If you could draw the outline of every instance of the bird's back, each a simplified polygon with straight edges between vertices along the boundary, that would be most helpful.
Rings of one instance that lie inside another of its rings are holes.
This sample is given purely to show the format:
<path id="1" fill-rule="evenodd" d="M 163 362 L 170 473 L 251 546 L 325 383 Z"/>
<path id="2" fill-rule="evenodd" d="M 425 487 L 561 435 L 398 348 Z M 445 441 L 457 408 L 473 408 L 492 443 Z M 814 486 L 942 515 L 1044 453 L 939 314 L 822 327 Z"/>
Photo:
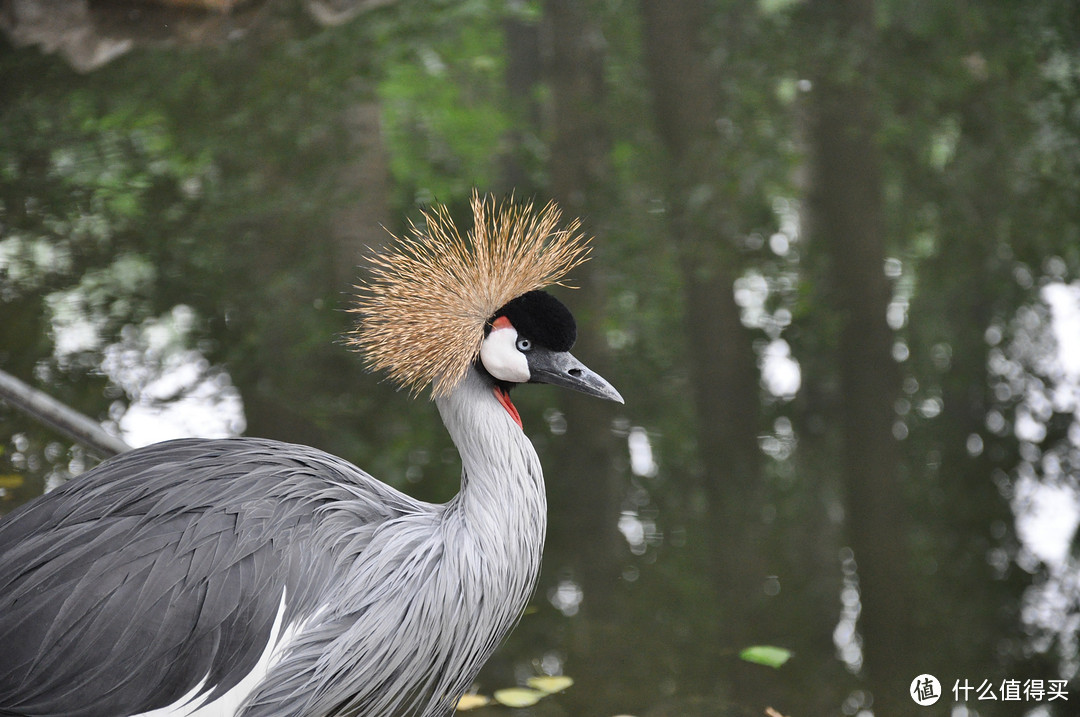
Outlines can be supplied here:
<path id="1" fill-rule="evenodd" d="M 376 481 L 347 462 L 311 448 L 257 439 L 190 440 L 167 442 L 119 456 L 0 521 L 0 678 L 0 714 L 87 716 L 135 714 L 171 705 L 202 683 L 207 703 L 223 695 L 259 664 L 275 623 L 287 625 L 316 610 L 321 596 L 341 571 L 333 545 L 326 545 L 326 535 L 348 535 L 349 550 L 359 550 L 381 524 L 407 514 L 423 514 L 434 509 Z"/>

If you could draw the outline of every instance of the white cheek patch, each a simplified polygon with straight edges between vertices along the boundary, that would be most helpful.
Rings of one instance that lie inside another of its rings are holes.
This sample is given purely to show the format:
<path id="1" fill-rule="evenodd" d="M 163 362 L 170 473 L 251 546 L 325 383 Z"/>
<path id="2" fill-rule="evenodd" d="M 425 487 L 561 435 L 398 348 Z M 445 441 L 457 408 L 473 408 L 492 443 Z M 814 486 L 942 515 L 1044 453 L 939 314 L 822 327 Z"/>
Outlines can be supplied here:
<path id="1" fill-rule="evenodd" d="M 495 378 L 506 382 L 523 383 L 528 382 L 531 376 L 525 355 L 516 348 L 517 332 L 514 328 L 508 326 L 504 328 L 493 328 L 483 342 L 480 353 L 480 358 L 486 370 Z"/>

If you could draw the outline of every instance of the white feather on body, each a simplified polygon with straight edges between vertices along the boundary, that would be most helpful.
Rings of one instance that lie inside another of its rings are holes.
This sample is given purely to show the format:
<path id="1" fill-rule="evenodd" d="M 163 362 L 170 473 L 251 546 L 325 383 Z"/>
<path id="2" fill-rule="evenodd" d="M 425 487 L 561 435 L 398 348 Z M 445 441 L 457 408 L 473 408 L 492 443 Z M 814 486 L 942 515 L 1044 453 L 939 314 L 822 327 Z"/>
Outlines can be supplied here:
<path id="1" fill-rule="evenodd" d="M 254 668 L 232 688 L 212 701 L 206 702 L 215 687 L 206 685 L 209 676 L 204 677 L 194 688 L 170 705 L 133 716 L 138 717 L 232 717 L 237 714 L 241 705 L 281 658 L 302 626 L 298 624 L 289 625 L 282 633 L 281 627 L 286 611 L 286 591 L 283 592 L 280 604 L 264 650 Z"/>

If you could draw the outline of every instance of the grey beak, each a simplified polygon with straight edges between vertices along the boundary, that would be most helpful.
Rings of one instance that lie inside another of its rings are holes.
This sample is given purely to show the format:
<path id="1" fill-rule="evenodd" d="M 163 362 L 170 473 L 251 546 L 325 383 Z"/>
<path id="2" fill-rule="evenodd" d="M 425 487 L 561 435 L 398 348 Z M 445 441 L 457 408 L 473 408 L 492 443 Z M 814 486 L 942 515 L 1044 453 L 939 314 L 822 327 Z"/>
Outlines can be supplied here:
<path id="1" fill-rule="evenodd" d="M 605 379 L 588 368 L 568 352 L 557 352 L 537 347 L 527 354 L 527 358 L 531 377 L 529 382 L 550 384 L 575 390 L 591 396 L 614 401 L 623 404 L 624 400 L 616 389 Z"/>

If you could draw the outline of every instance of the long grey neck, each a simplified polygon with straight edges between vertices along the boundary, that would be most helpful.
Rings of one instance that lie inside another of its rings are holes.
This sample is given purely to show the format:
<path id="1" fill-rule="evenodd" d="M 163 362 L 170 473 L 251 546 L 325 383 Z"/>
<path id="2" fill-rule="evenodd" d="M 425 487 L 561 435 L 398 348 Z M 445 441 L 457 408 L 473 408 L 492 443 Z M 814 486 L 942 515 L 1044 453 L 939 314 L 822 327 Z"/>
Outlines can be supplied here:
<path id="1" fill-rule="evenodd" d="M 524 578 L 529 585 L 514 584 L 514 589 L 531 591 L 540 563 L 546 528 L 546 497 L 541 467 L 531 442 L 495 396 L 492 384 L 475 369 L 470 369 L 469 374 L 449 396 L 436 400 L 443 421 L 460 454 L 463 466 L 461 493 L 447 506 L 447 520 L 461 522 L 455 528 L 477 542 L 475 546 L 501 562 L 497 565 L 511 574 L 503 576 L 516 584 Z"/>

